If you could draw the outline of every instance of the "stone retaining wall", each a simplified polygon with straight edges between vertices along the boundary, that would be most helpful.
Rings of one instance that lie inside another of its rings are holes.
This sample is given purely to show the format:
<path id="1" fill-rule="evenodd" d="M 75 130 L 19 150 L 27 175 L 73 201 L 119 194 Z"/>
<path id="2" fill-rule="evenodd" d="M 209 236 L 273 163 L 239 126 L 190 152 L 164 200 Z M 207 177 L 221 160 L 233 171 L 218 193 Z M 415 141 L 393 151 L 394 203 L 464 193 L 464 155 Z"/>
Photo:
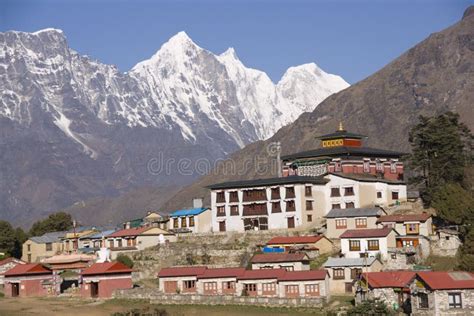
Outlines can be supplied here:
<path id="1" fill-rule="evenodd" d="M 155 304 L 180 304 L 213 305 L 248 305 L 269 306 L 292 307 L 321 307 L 326 302 L 326 298 L 287 298 L 265 297 L 255 297 L 219 295 L 219 296 L 191 294 L 164 294 L 154 289 L 131 289 L 129 290 L 119 290 L 114 293 L 114 298 L 131 299 L 141 299 L 150 300 L 150 303 Z"/>

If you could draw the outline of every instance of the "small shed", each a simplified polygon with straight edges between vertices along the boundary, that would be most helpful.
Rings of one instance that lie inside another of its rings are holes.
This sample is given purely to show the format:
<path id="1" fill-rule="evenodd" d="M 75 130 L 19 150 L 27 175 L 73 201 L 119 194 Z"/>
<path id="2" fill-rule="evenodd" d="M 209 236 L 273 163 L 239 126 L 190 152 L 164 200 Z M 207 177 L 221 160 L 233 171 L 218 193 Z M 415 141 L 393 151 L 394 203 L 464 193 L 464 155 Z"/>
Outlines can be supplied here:
<path id="1" fill-rule="evenodd" d="M 39 263 L 30 263 L 28 264 L 19 264 L 6 272 L 4 278 L 5 285 L 4 294 L 8 297 L 21 297 L 44 296 L 50 295 L 54 293 L 53 288 L 53 271 Z"/>
<path id="2" fill-rule="evenodd" d="M 128 289 L 133 287 L 132 276 L 133 270 L 119 262 L 106 262 L 102 263 L 96 263 L 81 272 L 82 278 L 81 296 L 88 298 L 110 298 L 115 290 L 122 289 Z"/>

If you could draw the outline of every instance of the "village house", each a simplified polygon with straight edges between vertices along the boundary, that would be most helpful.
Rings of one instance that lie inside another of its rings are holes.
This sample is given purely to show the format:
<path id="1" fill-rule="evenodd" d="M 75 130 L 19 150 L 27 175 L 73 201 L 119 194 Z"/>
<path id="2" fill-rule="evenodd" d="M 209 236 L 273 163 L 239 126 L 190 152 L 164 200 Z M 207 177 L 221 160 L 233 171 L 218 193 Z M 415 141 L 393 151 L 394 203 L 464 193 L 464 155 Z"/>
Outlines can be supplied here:
<path id="1" fill-rule="evenodd" d="M 367 174 L 376 176 L 383 179 L 394 180 L 403 180 L 404 168 L 403 163 L 400 159 L 404 153 L 381 149 L 365 147 L 362 140 L 368 138 L 366 136 L 346 131 L 340 122 L 338 130 L 332 133 L 317 137 L 321 140 L 320 148 L 308 151 L 300 152 L 281 157 L 283 158 L 282 171 L 283 176 L 299 175 L 304 176 L 318 176 L 326 173 L 355 174 Z"/>
<path id="2" fill-rule="evenodd" d="M 341 254 L 347 258 L 358 258 L 366 256 L 371 257 L 379 257 L 384 261 L 388 259 L 388 249 L 396 247 L 396 237 L 398 234 L 392 228 L 386 227 L 385 228 L 375 229 L 365 229 L 347 230 L 340 236 L 341 244 Z"/>
<path id="3" fill-rule="evenodd" d="M 413 315 L 427 316 L 430 315 L 470 315 L 474 314 L 474 274 L 467 272 L 437 272 L 427 271 L 425 272 L 418 272 L 416 278 L 412 283 L 411 289 L 412 293 L 412 311 Z"/>
<path id="4" fill-rule="evenodd" d="M 394 310 L 401 310 L 408 314 L 411 309 L 411 304 L 410 287 L 415 277 L 415 272 L 409 271 L 385 271 L 383 272 L 373 272 L 363 273 L 361 276 L 361 280 L 358 284 L 356 291 L 356 303 L 369 299 L 379 299 L 384 301 L 388 306 Z"/>
<path id="5" fill-rule="evenodd" d="M 279 297 L 278 279 L 283 276 L 287 271 L 283 269 L 265 269 L 263 270 L 245 270 L 244 274 L 238 277 L 237 288 L 237 295 L 243 296 L 268 297 Z"/>
<path id="6" fill-rule="evenodd" d="M 431 252 L 433 255 L 444 256 L 455 256 L 458 250 L 462 243 L 459 237 L 460 233 L 456 230 L 448 228 L 440 228 L 436 230 L 435 235 L 431 239 Z"/>
<path id="7" fill-rule="evenodd" d="M 312 270 L 310 271 L 294 271 L 286 272 L 283 276 L 278 278 L 279 293 L 279 297 L 290 298 L 308 298 L 323 297 L 329 300 L 331 294 L 329 288 L 329 274 L 324 270 Z"/>
<path id="8" fill-rule="evenodd" d="M 105 248 L 105 243 L 106 237 L 110 235 L 116 231 L 115 229 L 111 229 L 109 230 L 105 230 L 101 231 L 88 235 L 79 238 L 79 248 L 78 250 L 83 253 L 93 253 L 97 251 L 102 247 L 104 246 Z"/>
<path id="9" fill-rule="evenodd" d="M 340 237 L 341 234 L 347 230 L 360 229 L 377 228 L 377 219 L 386 213 L 383 209 L 376 207 L 370 208 L 361 208 L 339 209 L 333 209 L 325 216 L 326 220 L 326 230 L 325 235 L 329 238 L 335 239 Z"/>
<path id="10" fill-rule="evenodd" d="M 308 270 L 310 269 L 309 258 L 306 253 L 302 252 L 298 252 L 296 253 L 273 253 L 255 254 L 250 261 L 252 266 L 252 270 L 267 269 L 284 269 L 287 271 L 295 271 Z"/>
<path id="11" fill-rule="evenodd" d="M 244 274 L 245 270 L 244 268 L 215 268 L 211 269 L 205 269 L 203 273 L 197 276 L 197 293 L 205 295 L 236 295 L 236 288 L 237 278 Z"/>
<path id="12" fill-rule="evenodd" d="M 6 297 L 23 297 L 44 296 L 53 295 L 55 294 L 54 289 L 52 286 L 53 282 L 53 274 L 50 269 L 38 263 L 28 263 L 26 264 L 20 264 L 5 272 L 4 277 L 5 282 L 4 293 Z"/>
<path id="13" fill-rule="evenodd" d="M 276 248 L 283 249 L 288 252 L 293 251 L 304 251 L 309 254 L 310 258 L 313 258 L 310 253 L 315 252 L 319 254 L 329 253 L 333 251 L 334 247 L 333 243 L 327 238 L 323 235 L 313 235 L 311 236 L 278 236 L 271 239 L 266 243 L 266 247 L 275 249 Z"/>
<path id="14" fill-rule="evenodd" d="M 170 219 L 168 215 L 162 215 L 156 212 L 148 212 L 146 216 L 143 219 L 143 225 L 146 226 L 151 226 L 160 228 L 164 230 L 168 230 L 169 225 L 169 221 Z"/>
<path id="15" fill-rule="evenodd" d="M 106 237 L 106 245 L 110 250 L 111 258 L 115 259 L 119 253 L 124 253 L 137 251 L 161 244 L 163 244 L 168 241 L 175 241 L 175 237 L 173 233 L 156 227 L 151 227 L 141 226 L 141 227 L 119 230 L 107 236 Z"/>
<path id="16" fill-rule="evenodd" d="M 353 287 L 362 274 L 368 272 L 377 272 L 382 270 L 383 264 L 378 259 L 371 257 L 373 258 L 329 258 L 323 265 L 330 277 L 329 282 L 329 286 L 331 294 L 353 294 Z"/>
<path id="17" fill-rule="evenodd" d="M 170 214 L 169 230 L 176 233 L 203 233 L 210 232 L 212 227 L 211 222 L 211 213 L 210 209 L 203 207 L 196 207 L 198 208 L 178 210 Z"/>
<path id="18" fill-rule="evenodd" d="M 20 264 L 25 264 L 25 262 L 19 259 L 13 257 L 9 257 L 2 260 L 0 260 L 0 289 L 3 289 L 4 285 L 4 276 L 5 272 Z"/>
<path id="19" fill-rule="evenodd" d="M 102 263 L 96 263 L 82 271 L 82 281 L 81 296 L 88 298 L 111 298 L 114 291 L 120 289 L 129 289 L 133 288 L 132 275 L 133 270 L 119 262 L 106 262 Z"/>
<path id="20" fill-rule="evenodd" d="M 429 237 L 433 235 L 433 224 L 431 215 L 427 213 L 421 213 L 419 214 L 415 214 L 385 215 L 377 219 L 377 223 L 379 227 L 390 227 L 396 230 L 399 235 L 397 238 L 397 247 L 416 247 L 428 239 L 423 237 Z M 428 244 L 428 255 L 429 253 L 429 241 Z"/>
<path id="21" fill-rule="evenodd" d="M 192 267 L 176 267 L 162 268 L 158 274 L 159 286 L 160 291 L 169 294 L 184 293 L 182 294 L 191 293 L 196 293 L 197 289 L 196 285 L 198 276 L 202 275 L 207 268 L 200 266 L 194 266 Z"/>
<path id="22" fill-rule="evenodd" d="M 30 263 L 34 262 L 38 262 L 44 258 L 50 257 L 63 251 L 63 246 L 61 240 L 61 238 L 65 236 L 67 232 L 63 231 L 59 232 L 55 232 L 47 233 L 41 236 L 30 237 L 28 240 L 23 243 L 22 248 L 22 260 Z"/>

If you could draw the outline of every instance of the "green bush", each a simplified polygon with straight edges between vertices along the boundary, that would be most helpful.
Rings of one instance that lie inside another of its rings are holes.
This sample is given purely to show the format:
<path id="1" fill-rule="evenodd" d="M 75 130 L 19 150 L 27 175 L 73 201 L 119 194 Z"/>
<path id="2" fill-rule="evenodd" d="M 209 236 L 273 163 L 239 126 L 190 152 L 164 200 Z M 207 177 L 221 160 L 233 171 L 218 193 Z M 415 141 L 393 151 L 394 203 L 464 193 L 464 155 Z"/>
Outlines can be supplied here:
<path id="1" fill-rule="evenodd" d="M 387 306 L 384 301 L 379 300 L 375 300 L 367 300 L 360 303 L 348 310 L 347 313 L 348 316 L 360 316 L 371 315 L 375 316 L 388 315 L 395 315 Z"/>
<path id="2" fill-rule="evenodd" d="M 116 259 L 117 261 L 122 263 L 128 267 L 131 268 L 133 268 L 134 264 L 133 260 L 129 257 L 128 256 L 123 254 L 119 254 Z"/>

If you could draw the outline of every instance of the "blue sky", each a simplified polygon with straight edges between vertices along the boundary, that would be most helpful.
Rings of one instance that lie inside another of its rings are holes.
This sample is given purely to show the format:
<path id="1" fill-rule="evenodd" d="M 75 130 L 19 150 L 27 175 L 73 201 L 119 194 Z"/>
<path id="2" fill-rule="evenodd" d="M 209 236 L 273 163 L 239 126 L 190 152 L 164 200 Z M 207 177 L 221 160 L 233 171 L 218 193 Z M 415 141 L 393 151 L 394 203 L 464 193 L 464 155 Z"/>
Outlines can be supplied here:
<path id="1" fill-rule="evenodd" d="M 358 0 L 308 1 L 297 0 L 211 1 L 151 1 L 137 0 L 133 1 L 89 0 L 79 1 L 37 0 L 33 1 L 15 0 L 0 0 L 0 31 L 12 30 L 33 31 L 49 27 L 60 28 L 65 32 L 70 46 L 82 54 L 86 54 L 104 63 L 115 64 L 123 71 L 127 71 L 138 62 L 151 56 L 167 39 L 183 29 L 198 45 L 219 54 L 229 47 L 234 47 L 240 59 L 248 66 L 266 71 L 276 83 L 288 67 L 309 62 L 315 62 L 326 71 L 342 75 L 349 83 L 354 83 L 372 74 L 431 33 L 441 30 L 460 20 L 464 10 L 474 2 L 461 0 L 407 1 Z"/>

